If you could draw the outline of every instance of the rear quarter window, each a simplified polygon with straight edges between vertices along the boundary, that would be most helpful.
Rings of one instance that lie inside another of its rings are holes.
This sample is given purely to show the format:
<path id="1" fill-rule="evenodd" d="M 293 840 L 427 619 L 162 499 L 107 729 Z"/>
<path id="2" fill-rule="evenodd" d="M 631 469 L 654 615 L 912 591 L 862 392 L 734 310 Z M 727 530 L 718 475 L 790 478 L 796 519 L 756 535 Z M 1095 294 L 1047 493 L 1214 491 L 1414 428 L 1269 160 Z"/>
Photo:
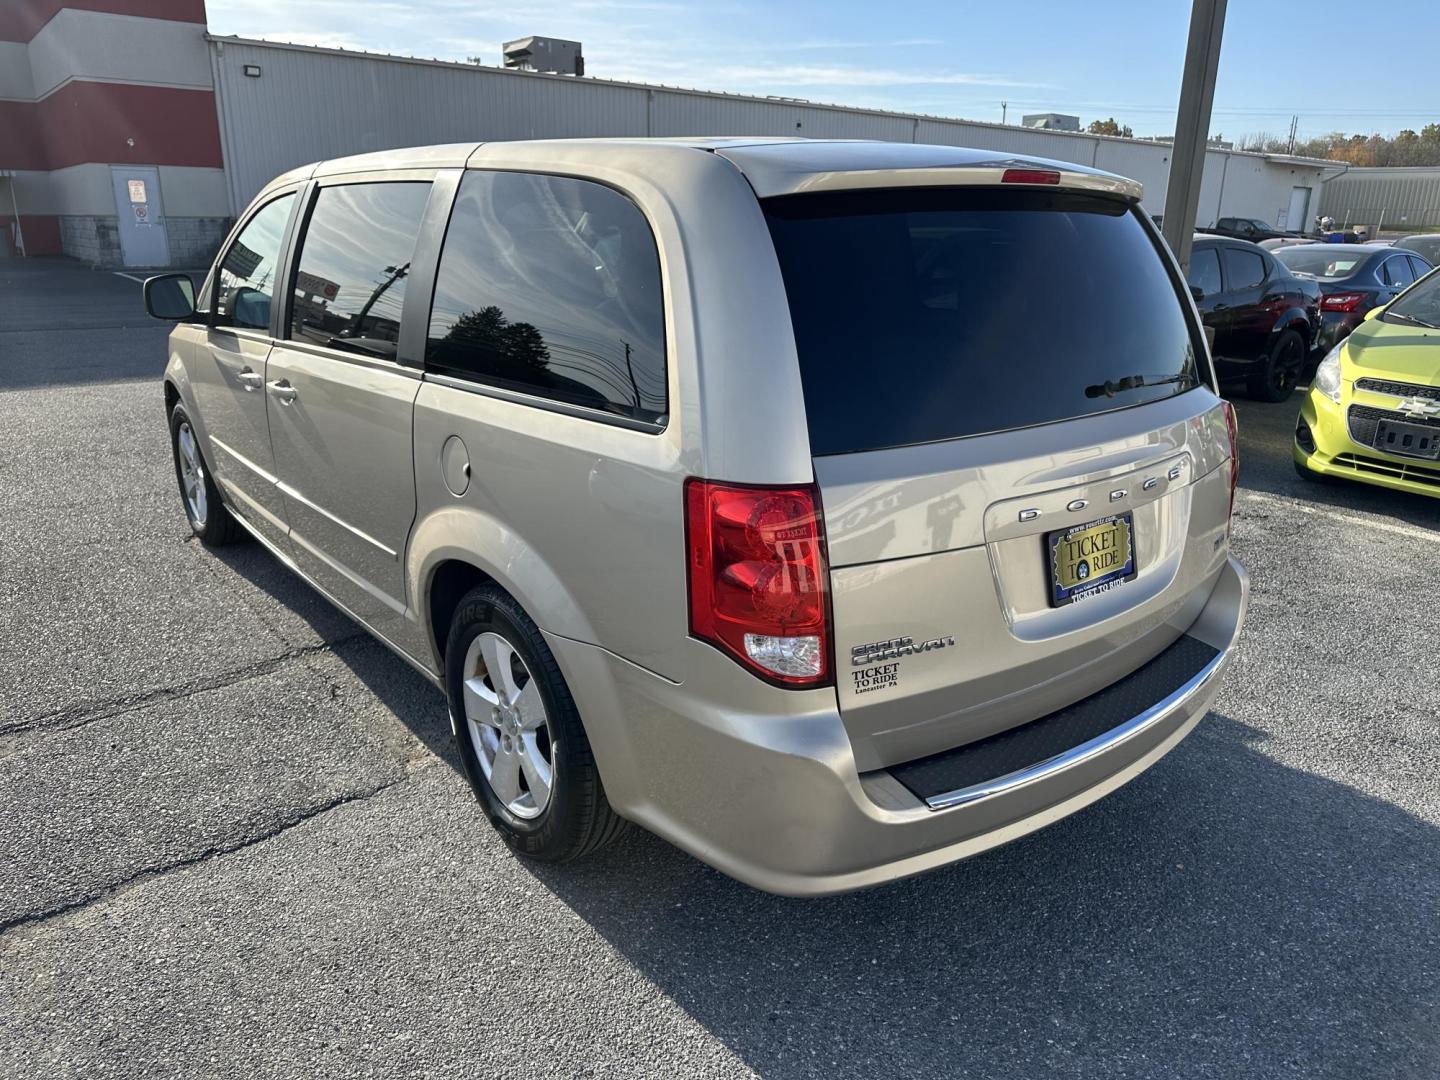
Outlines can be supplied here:
<path id="1" fill-rule="evenodd" d="M 1055 422 L 1155 401 L 1188 390 L 1204 377 L 1196 357 L 1203 355 L 1176 280 L 1130 203 L 1076 192 L 971 188 L 885 190 L 788 196 L 766 200 L 764 206 L 783 275 L 800 363 L 812 452 L 821 455 L 918 444 Z"/>
<path id="2" fill-rule="evenodd" d="M 648 426 L 664 426 L 667 403 L 663 299 L 658 251 L 650 226 L 637 206 L 621 193 L 598 183 L 578 179 L 523 173 L 470 171 L 462 181 L 442 249 L 427 337 L 425 368 L 441 374 L 612 415 Z"/>

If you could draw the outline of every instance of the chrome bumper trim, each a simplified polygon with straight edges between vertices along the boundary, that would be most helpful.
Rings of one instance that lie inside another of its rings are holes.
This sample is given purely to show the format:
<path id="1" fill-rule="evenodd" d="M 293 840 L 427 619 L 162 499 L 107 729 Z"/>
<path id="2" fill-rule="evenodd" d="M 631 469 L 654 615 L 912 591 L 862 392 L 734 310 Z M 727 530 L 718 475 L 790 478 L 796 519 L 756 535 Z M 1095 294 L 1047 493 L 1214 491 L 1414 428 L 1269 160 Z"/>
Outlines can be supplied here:
<path id="1" fill-rule="evenodd" d="M 1031 784 L 1043 781 L 1109 751 L 1164 720 L 1200 693 L 1216 674 L 1229 656 L 1230 649 L 1221 651 L 1198 672 L 1173 692 L 1138 715 L 1101 735 L 1054 757 L 998 778 L 929 797 L 924 801 L 933 810 L 948 809 L 1012 792 Z"/>

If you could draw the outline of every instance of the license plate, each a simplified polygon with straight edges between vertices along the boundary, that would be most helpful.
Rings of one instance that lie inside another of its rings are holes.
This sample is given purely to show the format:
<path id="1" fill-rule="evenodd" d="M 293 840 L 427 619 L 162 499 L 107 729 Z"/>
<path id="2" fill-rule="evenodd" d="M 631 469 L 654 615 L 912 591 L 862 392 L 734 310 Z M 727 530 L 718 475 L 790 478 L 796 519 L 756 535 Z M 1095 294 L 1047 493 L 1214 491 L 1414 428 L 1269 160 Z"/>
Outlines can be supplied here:
<path id="1" fill-rule="evenodd" d="M 1392 454 L 1440 461 L 1440 427 L 1435 427 L 1381 419 L 1378 424 L 1373 445 L 1376 449 Z"/>
<path id="2" fill-rule="evenodd" d="M 1133 537 L 1133 519 L 1131 513 L 1124 513 L 1049 533 L 1047 537 L 1051 587 L 1051 606 L 1059 607 L 1112 589 L 1136 577 Z"/>

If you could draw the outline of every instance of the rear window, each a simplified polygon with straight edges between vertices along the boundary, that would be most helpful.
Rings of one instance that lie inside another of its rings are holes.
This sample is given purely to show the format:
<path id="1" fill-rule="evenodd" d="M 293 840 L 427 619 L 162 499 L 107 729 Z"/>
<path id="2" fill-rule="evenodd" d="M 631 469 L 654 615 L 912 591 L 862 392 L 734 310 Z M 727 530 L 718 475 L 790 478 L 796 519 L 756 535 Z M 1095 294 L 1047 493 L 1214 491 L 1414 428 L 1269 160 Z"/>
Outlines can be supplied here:
<path id="1" fill-rule="evenodd" d="M 813 454 L 824 455 L 917 444 L 1050 423 L 1160 400 L 1198 385 L 1196 345 L 1178 287 L 1132 208 L 1114 199 L 1071 192 L 960 188 L 815 194 L 766 199 L 765 207 L 785 283 L 800 363 Z"/>
<path id="2" fill-rule="evenodd" d="M 1275 257 L 1283 263 L 1293 272 L 1324 278 L 1341 278 L 1349 276 L 1364 259 L 1368 257 L 1368 253 L 1337 252 L 1329 246 L 1316 244 L 1282 249 L 1275 253 Z"/>

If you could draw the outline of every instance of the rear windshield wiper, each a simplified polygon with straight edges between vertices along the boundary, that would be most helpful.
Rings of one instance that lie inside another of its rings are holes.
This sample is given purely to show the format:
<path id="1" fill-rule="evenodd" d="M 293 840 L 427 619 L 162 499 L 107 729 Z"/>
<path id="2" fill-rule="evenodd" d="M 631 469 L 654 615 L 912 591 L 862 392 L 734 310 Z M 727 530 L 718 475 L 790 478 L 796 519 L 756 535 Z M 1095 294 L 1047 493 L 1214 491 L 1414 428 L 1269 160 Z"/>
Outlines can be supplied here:
<path id="1" fill-rule="evenodd" d="M 1125 376 L 1117 381 L 1110 381 L 1085 387 L 1086 397 L 1094 398 L 1102 396 L 1113 397 L 1118 393 L 1140 388 L 1182 383 L 1194 385 L 1199 385 L 1199 377 L 1192 373 L 1183 373 L 1172 376 L 1148 380 L 1142 375 Z"/>
<path id="2" fill-rule="evenodd" d="M 1436 330 L 1440 330 L 1440 325 L 1435 324 L 1406 313 L 1387 311 L 1384 313 L 1385 317 L 1398 320 L 1428 329 Z"/>

